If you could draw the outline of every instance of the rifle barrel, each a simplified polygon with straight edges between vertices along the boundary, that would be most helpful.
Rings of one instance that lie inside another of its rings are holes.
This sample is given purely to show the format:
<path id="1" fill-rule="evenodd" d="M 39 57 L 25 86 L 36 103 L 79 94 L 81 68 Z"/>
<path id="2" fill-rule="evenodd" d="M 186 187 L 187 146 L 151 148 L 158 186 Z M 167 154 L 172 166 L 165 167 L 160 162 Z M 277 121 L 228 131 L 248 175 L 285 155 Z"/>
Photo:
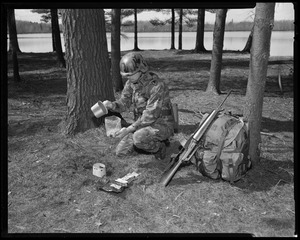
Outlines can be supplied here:
<path id="1" fill-rule="evenodd" d="M 225 98 L 217 108 L 216 110 L 220 110 L 221 107 L 224 103 L 230 94 L 231 94 L 232 90 L 230 90 L 227 94 Z"/>

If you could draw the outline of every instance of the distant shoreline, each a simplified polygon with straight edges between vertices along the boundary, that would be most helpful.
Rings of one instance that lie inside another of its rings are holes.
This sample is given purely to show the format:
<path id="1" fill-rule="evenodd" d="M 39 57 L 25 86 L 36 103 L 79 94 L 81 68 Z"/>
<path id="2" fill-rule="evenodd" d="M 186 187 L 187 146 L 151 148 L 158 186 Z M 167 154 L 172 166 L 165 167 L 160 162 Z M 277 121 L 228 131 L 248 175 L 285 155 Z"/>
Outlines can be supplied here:
<path id="1" fill-rule="evenodd" d="M 25 34 L 50 34 L 53 32 L 30 32 L 26 33 L 18 33 L 18 35 Z M 250 32 L 250 30 L 225 30 L 225 32 Z M 295 30 L 274 30 L 271 32 L 290 32 Z M 137 33 L 158 33 L 158 31 L 154 31 L 148 32 L 144 31 L 141 31 Z M 135 32 L 129 31 L 121 31 L 124 33 L 133 33 Z M 183 33 L 195 32 L 197 31 L 183 31 Z M 211 30 L 205 30 L 207 31 L 203 31 L 206 32 L 214 32 Z M 109 31 L 107 31 L 107 33 L 112 33 Z M 175 33 L 178 33 L 178 31 L 175 31 Z M 164 33 L 166 32 L 162 32 L 160 33 Z M 62 32 L 61 33 L 62 35 Z"/>
<path id="2" fill-rule="evenodd" d="M 36 23 L 25 21 L 21 21 L 17 20 L 16 22 L 17 34 L 42 33 L 50 33 L 52 32 L 50 23 Z M 170 32 L 171 28 L 170 24 L 162 26 L 153 26 L 150 22 L 146 21 L 138 21 L 138 33 L 145 32 Z M 235 31 L 233 32 L 244 31 L 251 31 L 253 26 L 253 22 L 246 21 L 244 22 L 234 23 L 230 22 L 226 23 L 225 30 L 226 32 L 230 32 Z M 294 22 L 289 20 L 284 21 L 275 21 L 273 31 L 294 31 L 295 27 Z M 197 26 L 196 24 L 191 27 L 187 27 L 186 25 L 183 25 L 183 32 L 197 32 Z M 214 24 L 209 23 L 205 23 L 204 32 L 213 32 L 214 28 Z M 133 26 L 121 26 L 121 32 L 134 32 Z M 178 24 L 175 27 L 175 32 L 178 32 Z M 110 28 L 107 28 L 106 31 L 110 33 Z M 60 24 L 60 30 L 62 27 Z"/>

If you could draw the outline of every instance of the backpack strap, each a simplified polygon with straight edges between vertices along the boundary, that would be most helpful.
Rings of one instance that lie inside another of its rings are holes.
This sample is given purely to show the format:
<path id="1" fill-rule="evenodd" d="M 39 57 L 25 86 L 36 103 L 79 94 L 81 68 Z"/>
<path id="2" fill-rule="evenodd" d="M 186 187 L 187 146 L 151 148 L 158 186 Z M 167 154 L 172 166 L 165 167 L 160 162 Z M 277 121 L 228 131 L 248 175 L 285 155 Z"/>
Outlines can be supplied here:
<path id="1" fill-rule="evenodd" d="M 234 178 L 233 173 L 233 169 L 234 165 L 233 167 L 233 161 L 231 157 L 229 160 L 229 164 L 228 168 L 229 172 L 229 179 L 231 184 L 233 184 L 233 176 Z"/>
<path id="2" fill-rule="evenodd" d="M 232 139 L 228 142 L 227 140 L 226 145 L 225 147 L 226 147 L 231 144 L 234 139 L 235 139 L 242 129 L 244 125 L 243 121 L 241 125 L 240 122 L 236 123 L 236 122 L 229 127 L 231 128 L 228 128 L 228 132 L 229 131 L 234 128 L 235 128 L 235 133 L 233 136 L 232 135 L 230 139 Z"/>
<path id="3" fill-rule="evenodd" d="M 228 131 L 228 129 L 225 129 L 225 130 L 222 134 L 221 138 L 219 142 L 218 147 L 216 158 L 217 166 L 221 166 L 220 156 L 224 145 L 225 139 L 227 135 Z M 221 170 L 220 168 L 219 170 Z"/>

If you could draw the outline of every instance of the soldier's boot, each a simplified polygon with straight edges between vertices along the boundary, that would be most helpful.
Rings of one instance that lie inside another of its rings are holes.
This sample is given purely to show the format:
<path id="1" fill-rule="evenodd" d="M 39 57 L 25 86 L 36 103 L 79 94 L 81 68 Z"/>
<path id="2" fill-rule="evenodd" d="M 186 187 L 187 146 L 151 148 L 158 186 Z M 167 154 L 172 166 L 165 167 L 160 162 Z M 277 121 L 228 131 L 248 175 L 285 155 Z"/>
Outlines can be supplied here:
<path id="1" fill-rule="evenodd" d="M 166 156 L 166 146 L 165 142 L 160 142 L 160 146 L 158 151 L 155 153 L 154 154 L 154 155 L 157 160 L 161 160 L 165 158 Z"/>

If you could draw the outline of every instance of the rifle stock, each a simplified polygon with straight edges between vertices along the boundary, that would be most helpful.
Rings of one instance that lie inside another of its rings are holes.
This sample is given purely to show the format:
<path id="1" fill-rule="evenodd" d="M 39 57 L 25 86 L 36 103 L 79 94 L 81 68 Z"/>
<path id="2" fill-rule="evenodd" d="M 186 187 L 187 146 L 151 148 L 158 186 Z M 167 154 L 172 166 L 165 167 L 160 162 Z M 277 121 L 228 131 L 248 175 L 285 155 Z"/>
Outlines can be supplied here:
<path id="1" fill-rule="evenodd" d="M 231 89 L 225 98 L 217 108 L 217 109 L 213 110 L 200 126 L 195 131 L 185 144 L 183 148 L 177 155 L 174 162 L 173 161 L 172 165 L 167 167 L 162 176 L 160 182 L 163 186 L 167 186 L 167 185 L 175 174 L 178 169 L 184 160 L 185 161 L 189 161 L 194 154 L 200 146 L 200 141 L 217 115 L 221 108 L 223 104 L 231 93 Z"/>

